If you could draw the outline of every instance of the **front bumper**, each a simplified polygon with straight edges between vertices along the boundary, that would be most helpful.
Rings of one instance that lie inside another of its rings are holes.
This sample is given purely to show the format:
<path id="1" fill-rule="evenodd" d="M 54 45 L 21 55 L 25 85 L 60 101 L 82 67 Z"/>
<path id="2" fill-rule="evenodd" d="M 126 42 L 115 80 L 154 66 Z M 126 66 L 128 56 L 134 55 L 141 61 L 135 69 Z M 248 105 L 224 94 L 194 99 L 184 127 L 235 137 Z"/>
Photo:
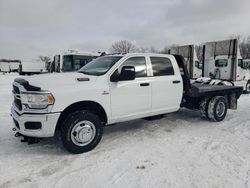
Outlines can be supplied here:
<path id="1" fill-rule="evenodd" d="M 37 114 L 19 114 L 15 111 L 14 107 L 12 107 L 11 112 L 11 114 L 13 118 L 14 127 L 18 130 L 16 131 L 20 133 L 23 135 L 31 137 L 40 137 L 38 138 L 47 137 L 53 137 L 55 132 L 57 122 L 59 118 L 60 114 L 61 113 L 57 113 Z M 41 126 L 41 128 L 37 129 L 26 129 L 24 124 L 28 122 L 40 122 Z"/>

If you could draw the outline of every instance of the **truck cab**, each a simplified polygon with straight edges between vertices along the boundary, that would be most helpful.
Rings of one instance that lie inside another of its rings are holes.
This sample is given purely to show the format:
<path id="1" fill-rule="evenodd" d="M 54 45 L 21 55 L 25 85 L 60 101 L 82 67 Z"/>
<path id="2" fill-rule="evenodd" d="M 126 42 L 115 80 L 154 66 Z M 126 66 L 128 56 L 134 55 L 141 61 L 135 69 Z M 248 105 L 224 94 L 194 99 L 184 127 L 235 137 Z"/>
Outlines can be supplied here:
<path id="1" fill-rule="evenodd" d="M 79 70 L 82 67 L 94 59 L 95 59 L 101 55 L 103 53 L 95 52 L 83 52 L 76 50 L 69 50 L 69 51 L 62 53 L 64 54 L 55 55 L 50 65 L 50 72 L 71 72 Z"/>

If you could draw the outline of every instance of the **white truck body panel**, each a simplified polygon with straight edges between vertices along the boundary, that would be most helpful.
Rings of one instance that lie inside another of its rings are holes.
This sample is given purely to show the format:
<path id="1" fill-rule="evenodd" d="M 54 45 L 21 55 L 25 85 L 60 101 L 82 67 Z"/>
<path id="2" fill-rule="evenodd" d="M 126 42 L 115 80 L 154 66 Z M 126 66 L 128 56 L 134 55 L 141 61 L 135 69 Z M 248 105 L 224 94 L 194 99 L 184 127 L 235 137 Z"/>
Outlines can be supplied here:
<path id="1" fill-rule="evenodd" d="M 29 83 L 31 85 L 40 87 L 44 90 L 52 93 L 55 99 L 55 103 L 51 109 L 51 113 L 60 113 L 69 106 L 75 103 L 83 101 L 92 101 L 101 105 L 104 109 L 106 113 L 108 121 L 107 124 L 109 124 L 160 114 L 177 111 L 180 107 L 181 99 L 182 101 L 183 87 L 182 80 L 176 60 L 173 56 L 160 54 L 156 56 L 170 58 L 175 74 L 174 76 L 168 76 L 152 77 L 152 72 L 150 66 L 149 58 L 151 54 L 128 54 L 119 60 L 105 75 L 99 76 L 92 76 L 74 72 L 72 73 L 59 73 L 39 75 L 32 76 L 25 78 Z M 148 77 L 142 78 L 137 78 L 131 81 L 124 81 L 115 83 L 110 81 L 110 77 L 115 70 L 120 69 L 123 62 L 127 59 L 136 56 L 143 56 L 147 59 L 148 69 Z M 151 83 L 149 87 L 140 87 L 140 83 L 144 83 L 147 82 Z M 85 81 L 81 82 L 77 81 L 77 78 L 89 78 L 89 81 Z M 173 80 L 179 80 L 179 84 L 173 84 Z"/>
<path id="2" fill-rule="evenodd" d="M 20 63 L 21 62 L 11 62 L 9 63 L 10 65 L 10 70 L 13 71 L 18 71 Z"/>
<path id="3" fill-rule="evenodd" d="M 0 68 L 1 72 L 10 72 L 11 68 L 10 70 L 10 66 L 8 62 L 0 62 Z"/>
<path id="4" fill-rule="evenodd" d="M 21 62 L 22 70 L 23 73 L 40 73 L 47 72 L 46 69 L 45 64 L 46 63 L 39 60 L 29 60 L 27 61 L 23 61 Z"/>

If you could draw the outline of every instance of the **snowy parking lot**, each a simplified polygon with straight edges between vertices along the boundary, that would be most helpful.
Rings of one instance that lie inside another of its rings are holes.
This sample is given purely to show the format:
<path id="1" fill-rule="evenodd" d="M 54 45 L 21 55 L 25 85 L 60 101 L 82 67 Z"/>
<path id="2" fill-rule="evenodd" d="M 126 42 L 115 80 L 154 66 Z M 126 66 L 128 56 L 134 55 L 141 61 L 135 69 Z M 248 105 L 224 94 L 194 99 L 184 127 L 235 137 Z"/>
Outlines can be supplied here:
<path id="1" fill-rule="evenodd" d="M 17 74 L 0 75 L 0 188 L 17 187 L 37 187 L 41 188 L 56 187 L 127 187 L 156 187 L 179 188 L 194 188 L 198 187 L 211 188 L 250 188 L 250 95 L 242 95 L 238 104 L 238 110 L 234 111 L 230 110 L 225 120 L 219 123 L 214 123 L 200 118 L 199 113 L 184 109 L 176 113 L 168 114 L 164 118 L 152 121 L 138 120 L 119 124 L 105 128 L 103 138 L 99 145 L 92 152 L 76 155 L 70 154 L 63 148 L 59 137 L 45 139 L 37 144 L 29 145 L 20 142 L 20 138 L 15 138 L 12 129 L 12 119 L 9 114 L 12 101 L 11 84 Z"/>

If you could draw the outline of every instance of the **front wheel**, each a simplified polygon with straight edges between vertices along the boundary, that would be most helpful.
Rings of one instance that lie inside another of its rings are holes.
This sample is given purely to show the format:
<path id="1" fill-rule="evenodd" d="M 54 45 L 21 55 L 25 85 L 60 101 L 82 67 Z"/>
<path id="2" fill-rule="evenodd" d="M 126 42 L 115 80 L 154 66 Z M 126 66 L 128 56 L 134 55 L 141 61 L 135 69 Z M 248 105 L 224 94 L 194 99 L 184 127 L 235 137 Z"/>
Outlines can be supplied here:
<path id="1" fill-rule="evenodd" d="M 87 152 L 95 148 L 100 141 L 102 137 L 103 129 L 101 122 L 98 116 L 90 112 L 86 111 L 78 111 L 72 113 L 67 117 L 62 126 L 61 135 L 63 144 L 66 149 L 70 152 L 76 154 Z"/>
<path id="2" fill-rule="evenodd" d="M 226 98 L 221 96 L 216 96 L 211 99 L 208 105 L 208 118 L 212 121 L 218 122 L 224 120 L 225 116 L 226 117 L 228 106 Z"/>

